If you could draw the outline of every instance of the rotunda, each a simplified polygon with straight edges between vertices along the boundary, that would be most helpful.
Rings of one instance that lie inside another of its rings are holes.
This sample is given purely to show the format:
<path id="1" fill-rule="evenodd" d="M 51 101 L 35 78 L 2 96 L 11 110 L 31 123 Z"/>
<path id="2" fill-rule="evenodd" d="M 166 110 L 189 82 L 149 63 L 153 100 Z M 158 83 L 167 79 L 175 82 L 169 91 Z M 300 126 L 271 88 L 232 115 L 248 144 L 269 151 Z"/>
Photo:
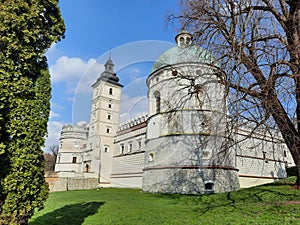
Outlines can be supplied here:
<path id="1" fill-rule="evenodd" d="M 225 86 L 219 82 L 220 78 L 217 72 L 213 56 L 207 51 L 192 43 L 192 35 L 184 31 L 176 36 L 177 45 L 164 53 L 157 59 L 147 80 L 149 101 L 146 140 L 145 165 L 143 172 L 143 191 L 150 192 L 175 193 L 197 194 L 219 192 L 228 192 L 239 188 L 238 171 L 234 166 L 234 154 L 229 151 L 230 139 L 226 131 L 227 117 L 226 113 Z"/>

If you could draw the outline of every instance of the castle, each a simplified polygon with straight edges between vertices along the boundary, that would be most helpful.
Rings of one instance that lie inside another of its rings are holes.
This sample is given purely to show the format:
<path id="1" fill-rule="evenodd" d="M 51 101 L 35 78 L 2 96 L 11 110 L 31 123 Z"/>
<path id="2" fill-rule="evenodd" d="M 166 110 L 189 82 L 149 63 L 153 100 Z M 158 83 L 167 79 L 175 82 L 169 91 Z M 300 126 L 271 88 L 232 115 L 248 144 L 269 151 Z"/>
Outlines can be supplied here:
<path id="1" fill-rule="evenodd" d="M 148 114 L 131 120 L 127 123 L 120 125 L 120 103 L 122 88 L 118 77 L 114 71 L 114 64 L 110 57 L 107 61 L 104 71 L 92 86 L 93 90 L 92 104 L 89 124 L 66 125 L 61 129 L 60 146 L 55 169 L 59 174 L 60 189 L 75 189 L 103 187 L 121 187 L 140 188 L 147 192 L 198 194 L 226 192 L 270 182 L 286 177 L 286 167 L 292 160 L 284 143 L 279 136 L 262 136 L 259 132 L 251 133 L 251 137 L 247 138 L 250 133 L 248 127 L 238 127 L 229 133 L 228 126 L 230 119 L 226 103 L 226 90 L 224 85 L 219 82 L 220 76 L 212 66 L 213 58 L 209 52 L 193 44 L 191 34 L 183 31 L 176 36 L 177 45 L 163 53 L 156 61 L 147 79 L 148 93 Z"/>

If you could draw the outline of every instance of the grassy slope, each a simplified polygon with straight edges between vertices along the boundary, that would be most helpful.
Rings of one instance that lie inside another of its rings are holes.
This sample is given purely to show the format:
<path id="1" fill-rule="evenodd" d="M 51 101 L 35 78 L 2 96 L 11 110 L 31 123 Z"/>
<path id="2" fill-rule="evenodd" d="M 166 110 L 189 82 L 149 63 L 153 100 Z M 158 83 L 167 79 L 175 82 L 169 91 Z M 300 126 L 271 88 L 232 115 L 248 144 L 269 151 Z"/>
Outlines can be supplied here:
<path id="1" fill-rule="evenodd" d="M 229 193 L 197 196 L 179 195 L 147 194 L 135 189 L 115 189 L 111 188 L 107 189 L 95 190 L 60 192 L 51 193 L 44 210 L 38 212 L 31 221 L 30 225 L 46 224 L 47 225 L 75 225 L 114 224 L 119 225 L 123 224 L 134 225 L 181 224 L 187 225 L 194 224 L 260 224 L 300 224 L 300 204 L 289 204 L 283 203 L 289 201 L 300 201 L 300 191 L 292 190 L 286 180 L 284 183 L 280 183 L 252 188 Z"/>

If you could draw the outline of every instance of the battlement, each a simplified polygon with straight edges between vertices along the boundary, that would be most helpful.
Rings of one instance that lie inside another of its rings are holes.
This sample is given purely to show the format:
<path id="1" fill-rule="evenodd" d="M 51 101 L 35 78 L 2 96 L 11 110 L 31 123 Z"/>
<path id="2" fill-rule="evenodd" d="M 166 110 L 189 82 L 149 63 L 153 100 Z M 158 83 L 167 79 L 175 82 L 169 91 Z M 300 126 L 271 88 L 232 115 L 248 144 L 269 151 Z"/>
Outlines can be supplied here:
<path id="1" fill-rule="evenodd" d="M 142 115 L 132 119 L 131 120 L 121 124 L 119 127 L 119 129 L 120 131 L 125 130 L 132 127 L 143 123 L 146 122 L 146 121 L 148 117 L 148 115 L 144 114 L 146 115 Z"/>
<path id="2" fill-rule="evenodd" d="M 75 138 L 80 139 L 86 139 L 87 137 L 88 129 L 86 123 L 78 123 L 75 125 L 67 124 L 62 127 L 61 136 L 60 140 L 61 139 Z"/>

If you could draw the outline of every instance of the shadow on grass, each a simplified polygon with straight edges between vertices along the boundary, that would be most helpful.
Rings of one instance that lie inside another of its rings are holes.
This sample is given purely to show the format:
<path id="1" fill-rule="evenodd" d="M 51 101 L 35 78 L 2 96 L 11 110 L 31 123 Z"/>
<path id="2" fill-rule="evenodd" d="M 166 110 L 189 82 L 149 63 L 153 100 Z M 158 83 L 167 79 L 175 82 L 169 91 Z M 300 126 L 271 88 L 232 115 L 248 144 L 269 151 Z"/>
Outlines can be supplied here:
<path id="1" fill-rule="evenodd" d="M 29 223 L 29 225 L 61 225 L 65 224 L 76 225 L 81 225 L 87 217 L 92 215 L 98 212 L 98 210 L 103 204 L 104 206 L 104 202 L 87 202 L 85 203 L 80 203 L 69 205 L 63 206 L 65 207 L 60 208 L 36 218 L 35 220 Z"/>
<path id="2" fill-rule="evenodd" d="M 150 194 L 154 198 L 159 198 L 166 199 L 170 200 L 174 202 L 173 204 L 185 205 L 190 205 L 194 211 L 199 213 L 204 214 L 212 210 L 225 207 L 229 210 L 240 210 L 242 209 L 252 211 L 251 207 L 245 208 L 248 204 L 258 204 L 263 207 L 265 205 L 276 205 L 280 202 L 300 201 L 300 192 L 296 192 L 291 189 L 292 183 L 293 185 L 296 179 L 292 177 L 281 181 L 254 187 L 242 189 L 241 190 L 225 193 L 214 194 L 208 195 L 192 195 L 170 194 Z"/>

